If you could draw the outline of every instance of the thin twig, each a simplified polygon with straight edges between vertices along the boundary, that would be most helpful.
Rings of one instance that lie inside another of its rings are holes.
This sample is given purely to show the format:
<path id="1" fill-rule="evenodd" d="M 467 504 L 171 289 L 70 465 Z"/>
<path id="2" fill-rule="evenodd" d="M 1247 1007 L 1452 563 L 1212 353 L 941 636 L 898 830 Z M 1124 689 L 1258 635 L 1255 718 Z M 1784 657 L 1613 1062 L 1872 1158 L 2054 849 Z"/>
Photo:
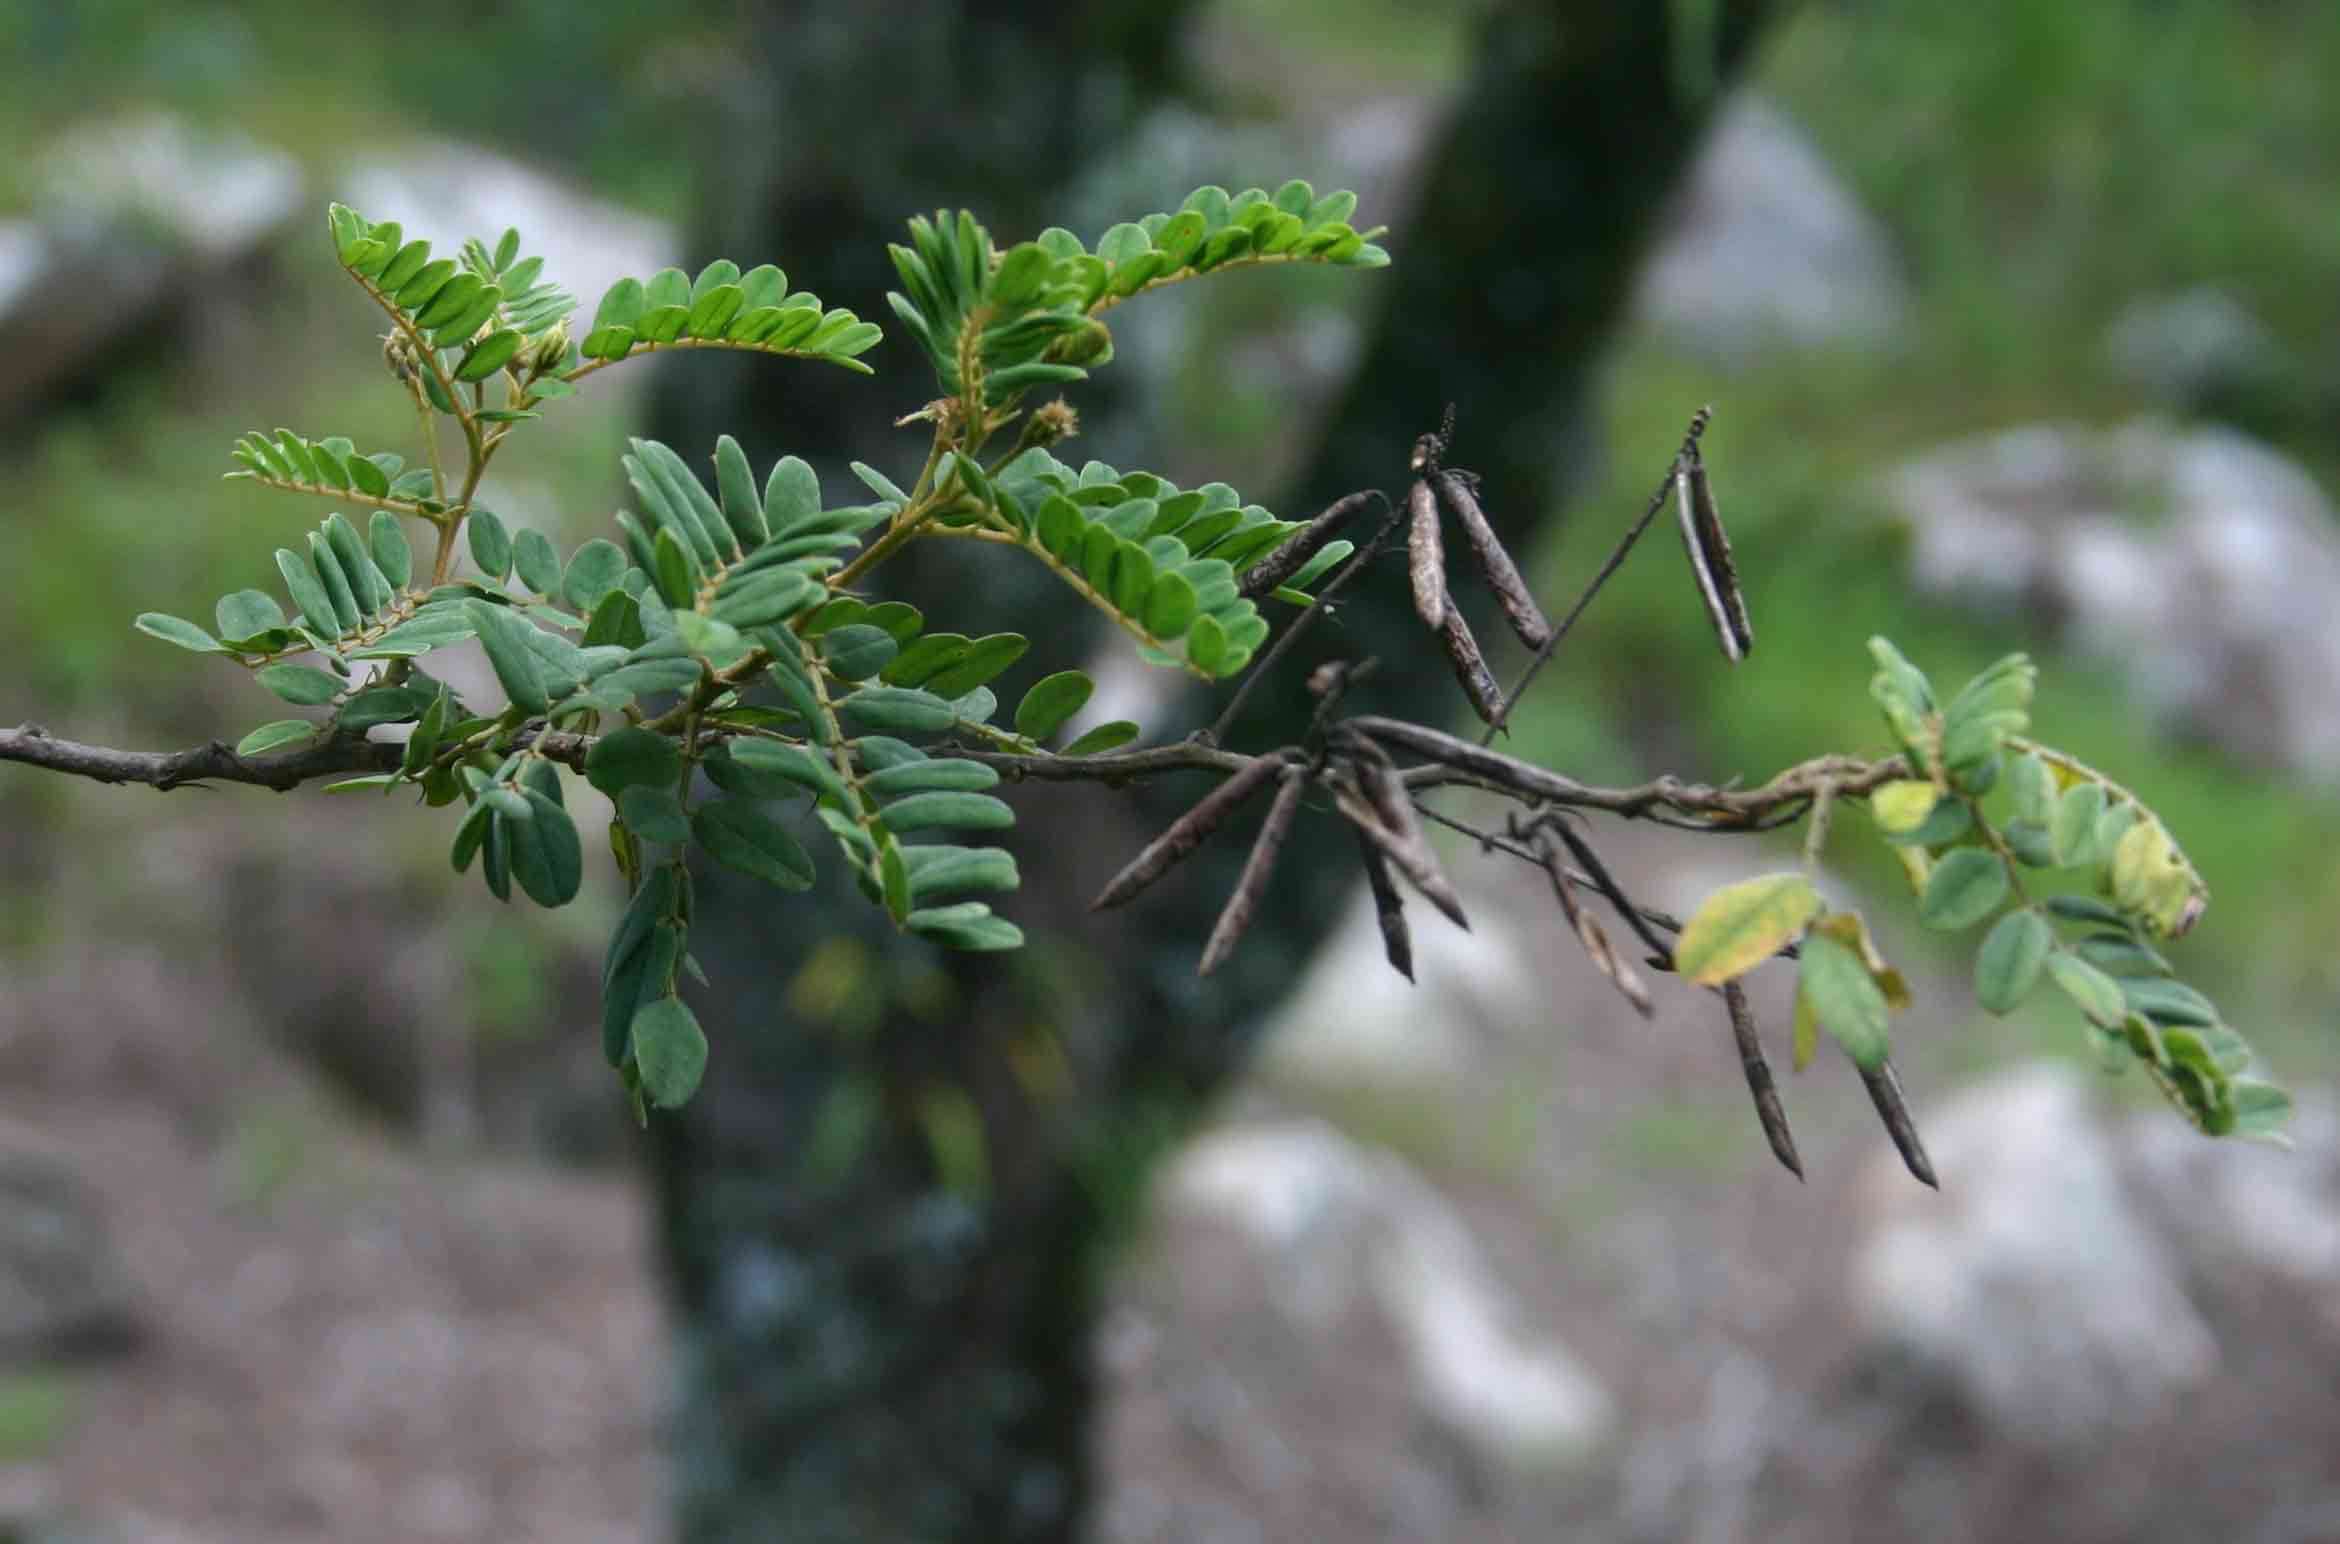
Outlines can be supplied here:
<path id="1" fill-rule="evenodd" d="M 1615 572 L 1661 510 L 1671 494 L 1680 462 L 1680 453 L 1650 497 L 1644 509 L 1544 645 L 1535 654 L 1508 695 L 1504 710 L 1482 735 L 1480 744 L 1489 744 L 1508 722 L 1508 717 L 1596 595 Z M 1706 424 L 1708 413 L 1704 408 L 1691 420 L 1684 447 L 1693 449 Z"/>
<path id="2" fill-rule="evenodd" d="M 1320 614 L 1330 610 L 1333 600 L 1356 577 L 1365 572 L 1392 534 L 1405 520 L 1403 513 L 1393 509 L 1374 536 L 1320 589 L 1308 607 L 1284 631 L 1267 653 L 1253 665 L 1213 723 L 1193 739 L 1204 747 L 1217 745 L 1258 682 L 1268 675 Z"/>

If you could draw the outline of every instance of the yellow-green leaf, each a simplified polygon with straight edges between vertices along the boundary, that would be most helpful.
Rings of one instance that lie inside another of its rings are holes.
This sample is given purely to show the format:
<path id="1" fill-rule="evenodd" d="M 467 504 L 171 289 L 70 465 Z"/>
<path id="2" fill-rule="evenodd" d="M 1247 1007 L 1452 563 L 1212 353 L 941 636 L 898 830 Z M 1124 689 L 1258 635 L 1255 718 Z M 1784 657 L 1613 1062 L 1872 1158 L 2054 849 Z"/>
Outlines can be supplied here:
<path id="1" fill-rule="evenodd" d="M 1940 797 L 1940 792 L 1930 781 L 1898 780 L 1880 786 L 1870 797 L 1871 809 L 1880 828 L 1890 834 L 1901 834 L 1916 830 L 1932 812 Z"/>
<path id="2" fill-rule="evenodd" d="M 1723 887 L 1708 897 L 1691 917 L 1675 947 L 1675 969 L 1695 985 L 1717 986 L 1746 973 L 1801 936 L 1808 924 L 1824 910 L 1824 900 L 1804 874 L 1792 872 L 1764 876 Z"/>

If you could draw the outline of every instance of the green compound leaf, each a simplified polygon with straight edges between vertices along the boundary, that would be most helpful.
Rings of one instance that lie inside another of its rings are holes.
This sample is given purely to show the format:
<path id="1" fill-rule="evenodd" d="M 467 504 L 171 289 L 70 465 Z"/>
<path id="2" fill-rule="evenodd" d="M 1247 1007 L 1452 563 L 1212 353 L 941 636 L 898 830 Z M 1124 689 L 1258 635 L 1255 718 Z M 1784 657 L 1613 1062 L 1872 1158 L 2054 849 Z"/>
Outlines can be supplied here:
<path id="1" fill-rule="evenodd" d="M 474 508 L 467 517 L 466 525 L 469 550 L 475 564 L 489 578 L 500 581 L 510 573 L 513 557 L 512 540 L 500 517 L 490 510 Z"/>
<path id="2" fill-rule="evenodd" d="M 663 1109 L 675 1109 L 688 1102 L 703 1079 L 708 1053 L 707 1037 L 689 1008 L 675 995 L 655 997 L 635 1011 L 628 1031 L 641 1091 L 651 1104 Z"/>
<path id="3" fill-rule="evenodd" d="M 2009 882 L 2004 862 L 1995 853 L 1973 848 L 1961 848 L 1944 855 L 1932 870 L 1919 903 L 1920 919 L 1927 927 L 1954 932 L 1971 926 L 1990 915 L 2007 898 Z"/>
<path id="4" fill-rule="evenodd" d="M 2003 1015 L 2012 1011 L 2035 989 L 2055 942 L 2053 927 L 2036 912 L 2026 908 L 2012 911 L 2000 920 L 1986 936 L 1977 956 L 1975 971 L 1975 995 L 1980 1006 L 1994 1014 Z"/>
<path id="5" fill-rule="evenodd" d="M 693 831 L 700 845 L 715 859 L 738 871 L 785 890 L 800 891 L 810 887 L 816 874 L 810 856 L 787 830 L 752 801 L 726 797 L 703 804 L 692 815 Z"/>
<path id="6" fill-rule="evenodd" d="M 1882 1064 L 1889 1051 L 1886 997 L 1857 952 L 1832 938 L 1815 932 L 1804 939 L 1800 953 L 1799 997 L 1819 1023 L 1840 1044 L 1859 1067 L 1872 1070 Z"/>
<path id="7" fill-rule="evenodd" d="M 1718 986 L 1748 972 L 1803 935 L 1806 928 L 1825 908 L 1825 901 L 1804 874 L 1792 872 L 1762 876 L 1723 887 L 1707 897 L 1686 924 L 1675 947 L 1675 969 L 1695 985 Z"/>

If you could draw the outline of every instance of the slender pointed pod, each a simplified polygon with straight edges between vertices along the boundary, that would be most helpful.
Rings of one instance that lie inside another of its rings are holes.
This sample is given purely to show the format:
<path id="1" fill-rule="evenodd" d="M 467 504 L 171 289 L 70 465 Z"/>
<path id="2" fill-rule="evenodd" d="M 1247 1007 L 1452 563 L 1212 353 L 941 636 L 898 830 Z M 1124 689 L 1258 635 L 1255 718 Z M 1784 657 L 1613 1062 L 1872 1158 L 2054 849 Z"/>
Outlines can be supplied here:
<path id="1" fill-rule="evenodd" d="M 1457 896 L 1420 829 L 1403 783 L 1390 765 L 1374 756 L 1359 755 L 1350 761 L 1359 786 L 1357 794 L 1335 788 L 1336 804 L 1358 829 L 1376 844 L 1420 892 L 1466 932 L 1470 924 Z"/>
<path id="2" fill-rule="evenodd" d="M 1447 469 L 1435 477 L 1436 490 L 1461 523 L 1477 561 L 1516 636 L 1531 650 L 1542 648 L 1552 635 L 1551 627 L 1513 561 L 1492 528 L 1466 475 Z"/>
<path id="3" fill-rule="evenodd" d="M 1416 610 L 1424 625 L 1433 631 L 1441 630 L 1448 612 L 1444 557 L 1437 503 L 1427 478 L 1416 480 L 1409 493 L 1409 573 Z"/>
<path id="4" fill-rule="evenodd" d="M 1744 991 L 1737 981 L 1730 981 L 1721 988 L 1743 1069 L 1762 1129 L 1777 1160 L 1801 1181 L 1805 1177 L 1773 1075 L 1763 1052 Z"/>
<path id="5" fill-rule="evenodd" d="M 1746 658 L 1752 647 L 1751 623 L 1737 577 L 1730 545 L 1719 519 L 1702 459 L 1693 445 L 1676 465 L 1675 488 L 1685 549 L 1709 617 L 1725 657 L 1734 664 Z"/>
<path id="6" fill-rule="evenodd" d="M 1278 792 L 1237 883 L 1210 936 L 1198 968 L 1198 974 L 1209 975 L 1225 960 L 1242 938 L 1271 879 L 1278 856 L 1298 810 L 1307 782 L 1306 770 L 1296 765 L 1284 767 Z"/>
<path id="7" fill-rule="evenodd" d="M 1352 826 L 1374 905 L 1386 956 L 1392 967 L 1412 983 L 1414 976 L 1409 926 L 1404 915 L 1402 898 L 1389 871 L 1389 863 L 1379 847 L 1360 829 Z"/>
<path id="8" fill-rule="evenodd" d="M 1107 909 L 1129 900 L 1198 848 L 1246 800 L 1291 761 L 1283 752 L 1259 757 L 1230 776 L 1161 833 L 1109 882 L 1092 903 L 1093 910 Z"/>
<path id="9" fill-rule="evenodd" d="M 1445 604 L 1440 636 L 1457 679 L 1476 713 L 1486 722 L 1493 724 L 1503 715 L 1503 697 L 1467 622 L 1449 597 Z"/>
<path id="10" fill-rule="evenodd" d="M 1877 1111 L 1910 1173 L 1927 1186 L 1938 1189 L 1939 1183 L 1902 1094 L 1897 1074 L 1889 1058 L 1879 1062 L 1874 1068 L 1861 1067 L 1860 1074 Z"/>
<path id="11" fill-rule="evenodd" d="M 1535 831 L 1534 850 L 1551 883 L 1564 915 L 1595 967 L 1608 978 L 1644 1018 L 1652 1017 L 1655 1008 L 1647 986 L 1626 961 L 1619 957 L 1598 921 L 1579 903 L 1559 850 L 1559 846 L 1548 827 L 1540 827 Z"/>
<path id="12" fill-rule="evenodd" d="M 1242 597 L 1255 599 L 1276 589 L 1298 571 L 1338 534 L 1356 515 L 1374 501 L 1386 497 L 1377 490 L 1361 490 L 1337 500 L 1314 519 L 1302 531 L 1243 573 L 1237 591 Z"/>

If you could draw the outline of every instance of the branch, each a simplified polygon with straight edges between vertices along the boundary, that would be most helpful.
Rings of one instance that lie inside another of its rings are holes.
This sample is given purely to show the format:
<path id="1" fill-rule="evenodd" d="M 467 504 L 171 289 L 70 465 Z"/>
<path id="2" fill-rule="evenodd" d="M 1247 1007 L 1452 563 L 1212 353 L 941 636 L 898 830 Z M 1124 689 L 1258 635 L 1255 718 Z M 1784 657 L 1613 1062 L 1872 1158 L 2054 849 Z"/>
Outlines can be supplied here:
<path id="1" fill-rule="evenodd" d="M 124 751 L 53 738 L 40 726 L 28 724 L 13 730 L 0 730 L 0 761 L 16 761 L 111 784 L 141 783 L 166 791 L 190 784 L 217 782 L 248 784 L 284 792 L 316 778 L 344 774 L 394 771 L 401 765 L 402 747 L 342 733 L 285 754 L 245 758 L 221 741 L 177 752 Z"/>

